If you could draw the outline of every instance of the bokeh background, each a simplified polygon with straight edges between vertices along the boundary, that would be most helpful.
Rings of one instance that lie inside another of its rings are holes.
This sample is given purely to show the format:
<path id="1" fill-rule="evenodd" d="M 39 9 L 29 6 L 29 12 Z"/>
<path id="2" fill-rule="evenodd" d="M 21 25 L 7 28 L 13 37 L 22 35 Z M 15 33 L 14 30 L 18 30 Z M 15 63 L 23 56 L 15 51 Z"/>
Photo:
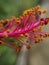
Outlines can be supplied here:
<path id="1" fill-rule="evenodd" d="M 22 15 L 23 11 L 27 9 L 31 8 L 39 4 L 41 5 L 41 9 L 43 9 L 47 8 L 48 10 L 47 14 L 43 15 L 42 16 L 42 17 L 46 17 L 49 16 L 49 0 L 0 0 L 0 20 L 3 19 L 11 18 L 13 16 L 20 17 L 18 16 Z M 27 62 L 28 64 L 26 65 L 49 65 L 49 39 L 47 39 L 41 42 L 41 43 L 37 45 L 33 45 L 33 48 L 29 51 L 28 56 L 29 61 L 28 59 Z M 5 46 L 0 46 L 0 65 L 15 65 L 15 61 L 17 61 L 19 54 L 20 53 L 17 53 L 12 49 Z M 49 25 L 46 26 L 46 28 L 45 26 L 43 30 L 48 32 L 49 30 Z"/>

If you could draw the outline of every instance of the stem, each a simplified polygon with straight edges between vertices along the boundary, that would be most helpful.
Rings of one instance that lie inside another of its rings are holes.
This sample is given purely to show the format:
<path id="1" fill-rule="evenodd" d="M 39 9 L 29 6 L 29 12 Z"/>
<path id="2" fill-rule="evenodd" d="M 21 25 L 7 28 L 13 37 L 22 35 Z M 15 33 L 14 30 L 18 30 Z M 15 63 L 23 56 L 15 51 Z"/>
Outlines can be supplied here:
<path id="1" fill-rule="evenodd" d="M 25 45 L 23 45 L 22 50 L 21 52 L 15 65 L 27 65 L 28 57 L 28 50 Z"/>

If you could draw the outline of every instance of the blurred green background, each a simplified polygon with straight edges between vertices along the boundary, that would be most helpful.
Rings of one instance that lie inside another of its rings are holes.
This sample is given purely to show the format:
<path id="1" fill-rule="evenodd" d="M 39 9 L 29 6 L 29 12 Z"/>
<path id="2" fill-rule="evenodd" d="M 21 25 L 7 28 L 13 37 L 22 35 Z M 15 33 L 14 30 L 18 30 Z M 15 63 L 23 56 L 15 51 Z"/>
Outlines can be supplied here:
<path id="1" fill-rule="evenodd" d="M 0 0 L 0 21 L 2 19 L 11 18 L 12 16 L 16 16 L 17 17 L 21 15 L 22 15 L 23 11 L 30 8 L 35 6 L 41 3 L 41 1 L 39 0 Z M 15 60 L 16 60 L 19 54 L 15 52 L 14 51 L 14 50 L 4 46 L 0 46 L 0 65 L 14 65 L 15 64 Z"/>
<path id="2" fill-rule="evenodd" d="M 21 15 L 23 11 L 36 5 L 41 1 L 39 0 L 0 0 L 0 19 L 10 18 L 12 16 L 17 16 Z"/>

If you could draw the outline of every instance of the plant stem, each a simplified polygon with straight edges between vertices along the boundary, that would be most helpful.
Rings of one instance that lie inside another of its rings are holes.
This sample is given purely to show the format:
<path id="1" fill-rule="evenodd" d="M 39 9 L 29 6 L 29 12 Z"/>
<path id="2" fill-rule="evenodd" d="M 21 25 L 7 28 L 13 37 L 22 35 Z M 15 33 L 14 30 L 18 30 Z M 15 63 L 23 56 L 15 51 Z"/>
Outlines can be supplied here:
<path id="1" fill-rule="evenodd" d="M 22 51 L 21 52 L 15 65 L 27 65 L 28 57 L 28 50 L 25 45 L 22 47 Z"/>

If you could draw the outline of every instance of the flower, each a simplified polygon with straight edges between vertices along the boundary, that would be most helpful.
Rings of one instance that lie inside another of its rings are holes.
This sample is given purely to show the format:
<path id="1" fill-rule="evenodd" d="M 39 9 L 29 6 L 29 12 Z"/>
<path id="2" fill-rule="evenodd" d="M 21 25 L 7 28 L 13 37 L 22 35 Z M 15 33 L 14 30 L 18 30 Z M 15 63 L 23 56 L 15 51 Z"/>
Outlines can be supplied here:
<path id="1" fill-rule="evenodd" d="M 17 49 L 18 51 L 18 49 L 22 48 L 23 45 L 27 45 L 26 46 L 29 50 L 31 47 L 30 41 L 34 42 L 36 44 L 43 40 L 44 38 L 49 37 L 49 33 L 45 32 L 42 32 L 42 28 L 43 26 L 48 24 L 49 22 L 49 18 L 41 18 L 41 15 L 45 13 L 46 13 L 47 10 L 40 10 L 40 6 L 39 5 L 34 8 L 32 8 L 28 10 L 24 11 L 23 16 L 21 16 L 18 18 L 17 19 L 14 15 L 11 19 L 4 20 L 0 20 L 0 38 L 4 41 L 6 46 L 12 47 L 13 49 Z M 21 50 L 19 50 L 19 51 L 20 51 Z"/>

